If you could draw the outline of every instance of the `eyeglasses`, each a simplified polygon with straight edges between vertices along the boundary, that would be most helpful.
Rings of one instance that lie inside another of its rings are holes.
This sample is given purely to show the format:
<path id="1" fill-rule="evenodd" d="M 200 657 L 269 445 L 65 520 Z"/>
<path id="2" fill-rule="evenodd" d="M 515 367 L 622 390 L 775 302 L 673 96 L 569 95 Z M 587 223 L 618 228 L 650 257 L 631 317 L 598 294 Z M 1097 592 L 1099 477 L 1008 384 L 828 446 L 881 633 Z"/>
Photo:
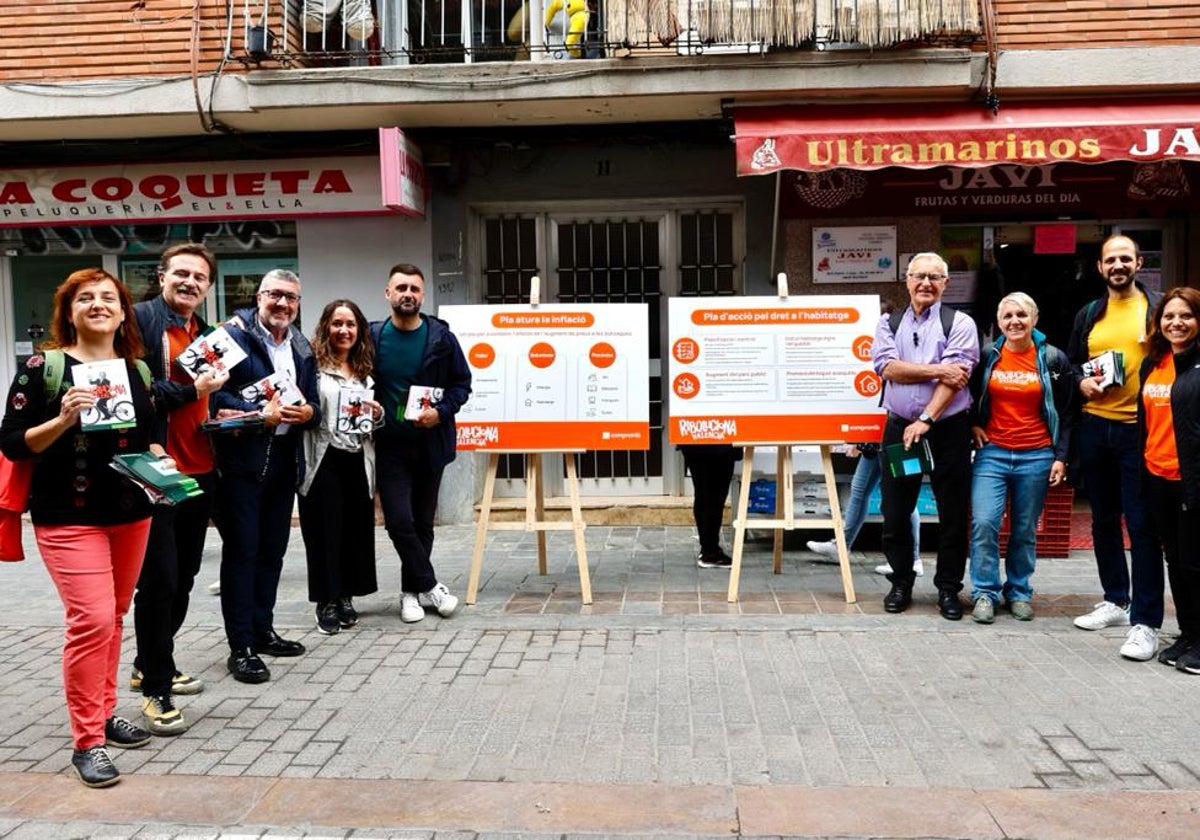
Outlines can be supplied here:
<path id="1" fill-rule="evenodd" d="M 920 282 L 926 281 L 939 282 L 947 279 L 946 275 L 938 273 L 924 272 L 916 272 L 906 275 L 911 279 Z"/>
<path id="2" fill-rule="evenodd" d="M 298 303 L 301 299 L 301 295 L 276 289 L 268 289 L 259 291 L 259 295 L 264 295 L 273 302 L 278 302 L 283 300 L 292 305 Z"/>
<path id="3" fill-rule="evenodd" d="M 915 329 L 913 332 L 913 343 L 914 347 L 919 347 L 919 334 Z"/>

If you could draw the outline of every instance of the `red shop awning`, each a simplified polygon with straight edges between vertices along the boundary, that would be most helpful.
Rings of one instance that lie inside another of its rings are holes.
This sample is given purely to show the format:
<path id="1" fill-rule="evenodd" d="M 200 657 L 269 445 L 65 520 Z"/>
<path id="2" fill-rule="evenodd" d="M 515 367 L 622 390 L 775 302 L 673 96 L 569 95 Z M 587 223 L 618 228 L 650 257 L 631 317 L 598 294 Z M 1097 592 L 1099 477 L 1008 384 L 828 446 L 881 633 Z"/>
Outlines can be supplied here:
<path id="1" fill-rule="evenodd" d="M 892 105 L 738 107 L 734 112 L 738 175 L 767 174 L 782 169 L 818 171 L 840 168 L 871 170 L 893 167 L 924 169 L 942 166 L 986 167 L 998 164 L 1038 165 L 1059 162 L 1096 163 L 1127 161 L 1200 160 L 1200 98 L 1090 102 L 1005 104 L 997 116 L 978 105 L 921 103 Z"/>

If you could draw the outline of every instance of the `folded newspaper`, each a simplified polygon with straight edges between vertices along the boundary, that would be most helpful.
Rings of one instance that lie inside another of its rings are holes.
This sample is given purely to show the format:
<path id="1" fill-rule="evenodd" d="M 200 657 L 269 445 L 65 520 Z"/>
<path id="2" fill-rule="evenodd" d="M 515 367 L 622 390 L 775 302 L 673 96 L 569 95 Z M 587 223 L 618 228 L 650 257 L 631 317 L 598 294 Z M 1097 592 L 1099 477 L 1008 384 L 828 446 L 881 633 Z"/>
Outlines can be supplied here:
<path id="1" fill-rule="evenodd" d="M 173 505 L 204 493 L 195 479 L 182 473 L 150 452 L 116 455 L 110 463 L 112 468 L 141 487 L 147 494 L 151 501 L 157 504 Z"/>

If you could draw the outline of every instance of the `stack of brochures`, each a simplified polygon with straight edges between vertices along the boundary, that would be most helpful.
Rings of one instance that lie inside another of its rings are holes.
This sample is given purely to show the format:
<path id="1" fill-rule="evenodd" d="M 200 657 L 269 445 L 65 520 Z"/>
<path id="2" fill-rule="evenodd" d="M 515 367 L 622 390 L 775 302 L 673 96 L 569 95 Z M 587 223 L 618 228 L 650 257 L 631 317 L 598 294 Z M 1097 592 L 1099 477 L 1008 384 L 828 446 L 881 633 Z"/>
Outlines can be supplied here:
<path id="1" fill-rule="evenodd" d="M 1100 388 L 1105 389 L 1115 386 L 1123 386 L 1125 382 L 1125 369 L 1123 353 L 1121 351 L 1109 350 L 1085 362 L 1081 367 L 1084 377 L 1098 377 Z"/>
<path id="2" fill-rule="evenodd" d="M 257 430 L 263 427 L 264 419 L 262 413 L 258 411 L 247 411 L 219 418 L 212 418 L 204 421 L 201 425 L 201 430 L 210 433 L 229 433 L 247 430 Z"/>
<path id="3" fill-rule="evenodd" d="M 173 505 L 204 493 L 195 479 L 179 471 L 150 452 L 116 455 L 109 466 L 142 488 L 153 503 Z"/>

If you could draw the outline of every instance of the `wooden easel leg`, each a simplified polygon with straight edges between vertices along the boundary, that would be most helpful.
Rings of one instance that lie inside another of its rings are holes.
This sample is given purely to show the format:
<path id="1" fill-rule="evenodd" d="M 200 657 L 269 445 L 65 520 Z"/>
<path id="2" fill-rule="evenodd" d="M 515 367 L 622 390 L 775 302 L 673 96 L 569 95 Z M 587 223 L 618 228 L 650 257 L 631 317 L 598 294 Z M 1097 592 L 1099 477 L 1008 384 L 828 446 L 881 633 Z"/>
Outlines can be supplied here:
<path id="1" fill-rule="evenodd" d="M 578 485 L 575 453 L 564 453 L 568 486 L 572 515 L 572 522 L 581 590 L 582 602 L 586 605 L 592 603 L 592 596 L 586 550 L 585 531 L 586 526 L 583 520 Z"/>
<path id="2" fill-rule="evenodd" d="M 856 597 L 848 556 L 848 547 L 845 541 L 844 521 L 840 509 L 840 501 L 835 475 L 832 464 L 832 448 L 827 445 L 821 445 L 822 464 L 831 510 L 831 517 L 834 523 L 834 533 L 836 542 L 845 598 L 847 603 L 855 603 Z"/>
<path id="3" fill-rule="evenodd" d="M 740 488 L 737 506 L 734 512 L 734 541 L 729 585 L 727 593 L 727 603 L 737 603 L 741 562 L 745 539 L 745 534 L 748 523 L 748 504 L 753 467 L 754 446 L 747 446 L 744 448 Z"/>
<path id="4" fill-rule="evenodd" d="M 468 605 L 475 604 L 487 534 L 498 466 L 499 454 L 489 452 L 485 484 L 477 527 L 475 544 L 470 566 L 467 591 L 465 600 Z"/>
<path id="5" fill-rule="evenodd" d="M 526 529 L 534 531 L 536 536 L 538 567 L 538 574 L 543 576 L 547 574 L 547 554 L 545 530 L 537 526 L 545 521 L 544 512 L 544 478 L 542 457 L 540 453 L 526 455 Z"/>
<path id="6" fill-rule="evenodd" d="M 785 450 L 790 452 L 790 448 L 778 445 L 776 464 L 776 491 L 774 517 L 776 521 L 783 520 L 785 491 L 784 472 L 784 454 Z M 782 569 L 783 531 L 780 527 L 773 527 L 773 550 L 772 557 L 774 574 L 780 574 Z"/>

